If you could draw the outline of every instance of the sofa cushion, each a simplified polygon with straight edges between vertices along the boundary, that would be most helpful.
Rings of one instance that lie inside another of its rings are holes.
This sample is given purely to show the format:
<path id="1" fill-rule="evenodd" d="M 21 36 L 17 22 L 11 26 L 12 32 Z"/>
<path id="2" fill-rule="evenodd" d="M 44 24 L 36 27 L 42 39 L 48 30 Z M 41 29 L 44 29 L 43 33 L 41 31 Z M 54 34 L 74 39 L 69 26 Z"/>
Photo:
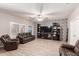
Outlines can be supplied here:
<path id="1" fill-rule="evenodd" d="M 9 40 L 10 38 L 8 34 L 4 34 L 6 35 L 3 35 L 4 39 L 5 39 Z"/>
<path id="2" fill-rule="evenodd" d="M 74 50 L 77 55 L 79 55 L 79 40 L 76 41 L 78 42 L 76 42 Z"/>
<path id="3" fill-rule="evenodd" d="M 75 47 L 74 49 L 75 53 L 79 56 L 79 48 Z"/>
<path id="4" fill-rule="evenodd" d="M 10 38 L 8 34 L 3 35 L 1 37 L 1 41 L 4 43 L 8 41 L 9 39 L 10 41 Z"/>
<path id="5" fill-rule="evenodd" d="M 62 44 L 61 47 L 69 49 L 74 50 L 75 46 L 74 46 L 67 44 Z"/>
<path id="6" fill-rule="evenodd" d="M 76 53 L 75 55 L 74 51 L 64 48 L 59 48 L 59 53 L 65 56 L 76 56 Z"/>

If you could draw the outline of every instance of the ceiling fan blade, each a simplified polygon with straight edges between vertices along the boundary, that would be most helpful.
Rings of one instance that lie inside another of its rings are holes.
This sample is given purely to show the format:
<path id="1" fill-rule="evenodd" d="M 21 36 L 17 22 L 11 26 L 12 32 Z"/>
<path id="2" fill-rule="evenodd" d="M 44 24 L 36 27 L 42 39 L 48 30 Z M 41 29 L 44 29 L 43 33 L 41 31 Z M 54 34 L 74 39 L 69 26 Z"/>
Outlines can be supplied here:
<path id="1" fill-rule="evenodd" d="M 51 12 L 49 13 L 44 14 L 46 15 L 58 15 L 62 13 L 63 12 Z"/>

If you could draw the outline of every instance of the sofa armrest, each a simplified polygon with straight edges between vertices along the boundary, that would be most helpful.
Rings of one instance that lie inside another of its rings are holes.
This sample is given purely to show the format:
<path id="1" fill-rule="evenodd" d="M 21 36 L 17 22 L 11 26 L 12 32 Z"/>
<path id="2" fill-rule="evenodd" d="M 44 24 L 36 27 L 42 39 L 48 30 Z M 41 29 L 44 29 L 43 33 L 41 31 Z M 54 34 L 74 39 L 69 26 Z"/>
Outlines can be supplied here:
<path id="1" fill-rule="evenodd" d="M 18 45 L 18 43 L 13 41 L 7 41 L 5 45 L 5 46 L 8 45 L 8 46 L 13 45 Z"/>
<path id="2" fill-rule="evenodd" d="M 16 43 L 16 41 L 9 40 L 5 43 Z"/>
<path id="3" fill-rule="evenodd" d="M 19 39 L 17 38 L 15 39 L 11 39 L 11 41 L 19 41 Z"/>
<path id="4" fill-rule="evenodd" d="M 69 49 L 74 50 L 75 46 L 68 44 L 62 44 L 61 46 L 62 48 L 66 48 Z"/>

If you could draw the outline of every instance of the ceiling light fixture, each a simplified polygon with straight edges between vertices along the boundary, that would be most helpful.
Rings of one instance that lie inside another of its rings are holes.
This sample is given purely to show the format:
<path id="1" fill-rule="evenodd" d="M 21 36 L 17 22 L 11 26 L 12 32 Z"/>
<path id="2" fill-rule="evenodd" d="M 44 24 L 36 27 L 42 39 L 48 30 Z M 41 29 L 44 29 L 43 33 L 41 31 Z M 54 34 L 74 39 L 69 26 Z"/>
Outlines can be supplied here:
<path id="1" fill-rule="evenodd" d="M 44 21 L 43 20 L 42 18 L 40 18 L 36 20 L 40 21 Z"/>
<path id="2" fill-rule="evenodd" d="M 43 21 L 43 17 L 40 15 L 38 15 L 37 18 L 38 21 Z"/>
<path id="3" fill-rule="evenodd" d="M 39 21 L 43 21 L 42 13 L 43 11 L 43 3 L 40 4 L 40 8 L 39 13 L 41 14 L 37 15 L 37 20 Z"/>

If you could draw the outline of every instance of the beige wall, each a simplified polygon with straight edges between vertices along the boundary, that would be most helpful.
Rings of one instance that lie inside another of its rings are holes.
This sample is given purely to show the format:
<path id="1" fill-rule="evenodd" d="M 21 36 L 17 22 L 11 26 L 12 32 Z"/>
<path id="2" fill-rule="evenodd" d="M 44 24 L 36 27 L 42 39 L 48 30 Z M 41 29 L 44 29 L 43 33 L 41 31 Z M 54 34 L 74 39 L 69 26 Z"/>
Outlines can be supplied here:
<path id="1" fill-rule="evenodd" d="M 15 22 L 21 24 L 26 24 L 26 26 L 29 26 L 29 25 L 32 26 L 33 31 L 32 34 L 35 34 L 34 29 L 34 27 L 35 23 L 26 19 L 23 19 L 19 17 L 16 17 L 12 15 L 5 13 L 0 12 L 0 36 L 4 34 L 10 34 L 10 22 Z M 28 27 L 26 27 L 26 31 L 28 31 L 27 28 Z"/>
<path id="2" fill-rule="evenodd" d="M 75 45 L 76 42 L 79 38 L 79 5 L 72 13 L 69 17 L 68 20 L 68 26 L 69 30 L 68 35 L 68 39 L 69 41 L 68 42 L 73 45 Z"/>

